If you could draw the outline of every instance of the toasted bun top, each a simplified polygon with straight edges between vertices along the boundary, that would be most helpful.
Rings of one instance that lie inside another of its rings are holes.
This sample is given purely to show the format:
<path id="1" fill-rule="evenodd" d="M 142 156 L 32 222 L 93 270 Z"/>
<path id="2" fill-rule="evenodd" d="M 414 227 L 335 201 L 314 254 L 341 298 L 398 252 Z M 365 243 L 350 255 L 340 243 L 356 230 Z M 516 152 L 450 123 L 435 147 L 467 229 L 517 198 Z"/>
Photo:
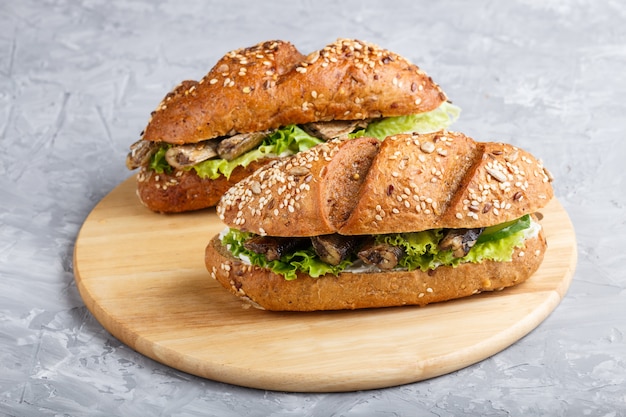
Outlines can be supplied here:
<path id="1" fill-rule="evenodd" d="M 230 189 L 217 206 L 217 213 L 228 226 L 250 232 L 275 236 L 310 236 L 334 233 L 350 235 L 412 232 L 436 228 L 469 228 L 490 226 L 515 219 L 544 207 L 553 195 L 550 175 L 539 160 L 521 149 L 505 143 L 477 142 L 461 133 L 441 131 L 427 134 L 405 134 L 389 137 L 382 142 L 369 138 L 328 142 L 262 168 Z"/>
<path id="2" fill-rule="evenodd" d="M 154 112 L 143 134 L 142 139 L 176 144 L 193 143 L 226 135 L 267 130 L 286 125 L 333 120 L 353 120 L 423 113 L 437 108 L 447 97 L 425 72 L 401 56 L 372 44 L 357 40 L 340 39 L 335 42 L 306 56 L 300 53 L 291 43 L 277 40 L 264 42 L 227 53 L 200 81 L 184 81 L 165 97 Z"/>

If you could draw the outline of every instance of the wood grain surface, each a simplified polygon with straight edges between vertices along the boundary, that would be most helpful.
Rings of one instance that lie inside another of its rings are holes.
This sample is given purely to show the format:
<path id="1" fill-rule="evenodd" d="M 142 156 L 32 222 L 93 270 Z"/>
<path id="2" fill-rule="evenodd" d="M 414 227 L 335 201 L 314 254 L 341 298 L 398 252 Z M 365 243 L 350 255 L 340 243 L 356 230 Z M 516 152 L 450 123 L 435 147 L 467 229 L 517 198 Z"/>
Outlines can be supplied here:
<path id="1" fill-rule="evenodd" d="M 422 307 L 405 307 L 349 311 L 302 313 L 282 313 L 261 311 L 243 304 L 211 279 L 204 266 L 204 250 L 211 237 L 224 228 L 212 209 L 176 215 L 156 214 L 141 206 L 135 195 L 135 179 L 131 177 L 117 187 L 98 204 L 86 219 L 77 238 L 74 254 L 74 267 L 77 286 L 88 309 L 111 334 L 133 349 L 159 362 L 188 373 L 222 382 L 261 389 L 300 392 L 351 391 L 386 387 L 409 383 L 449 373 L 480 361 L 506 348 L 534 329 L 556 308 L 569 287 L 577 259 L 576 238 L 570 218 L 555 198 L 542 212 L 549 245 L 541 269 L 525 283 L 507 290 Z"/>

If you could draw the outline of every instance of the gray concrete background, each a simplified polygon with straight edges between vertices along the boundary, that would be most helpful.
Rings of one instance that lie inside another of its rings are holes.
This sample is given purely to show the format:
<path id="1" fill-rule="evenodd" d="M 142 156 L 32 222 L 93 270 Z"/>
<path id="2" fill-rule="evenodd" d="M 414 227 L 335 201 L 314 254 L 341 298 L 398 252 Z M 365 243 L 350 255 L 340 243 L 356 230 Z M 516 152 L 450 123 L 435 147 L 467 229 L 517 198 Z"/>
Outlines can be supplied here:
<path id="1" fill-rule="evenodd" d="M 199 1 L 8 0 L 0 3 L 0 299 L 0 415 L 13 416 L 474 416 L 626 416 L 626 276 L 624 269 L 626 238 L 626 185 L 623 178 L 626 161 L 626 2 L 593 0 L 423 1 Z M 130 174 L 124 167 L 124 157 L 163 95 L 182 79 L 199 79 L 226 51 L 270 39 L 289 39 L 305 53 L 321 47 L 339 37 L 358 37 L 405 55 L 429 73 L 464 111 L 454 128 L 481 140 L 513 142 L 542 158 L 555 177 L 555 193 L 572 218 L 578 238 L 579 263 L 567 297 L 546 321 L 516 344 L 483 362 L 438 378 L 389 389 L 333 394 L 300 394 L 258 391 L 198 378 L 161 365 L 129 349 L 105 331 L 86 309 L 76 289 L 72 267 L 73 246 L 79 227 L 96 203 Z"/>

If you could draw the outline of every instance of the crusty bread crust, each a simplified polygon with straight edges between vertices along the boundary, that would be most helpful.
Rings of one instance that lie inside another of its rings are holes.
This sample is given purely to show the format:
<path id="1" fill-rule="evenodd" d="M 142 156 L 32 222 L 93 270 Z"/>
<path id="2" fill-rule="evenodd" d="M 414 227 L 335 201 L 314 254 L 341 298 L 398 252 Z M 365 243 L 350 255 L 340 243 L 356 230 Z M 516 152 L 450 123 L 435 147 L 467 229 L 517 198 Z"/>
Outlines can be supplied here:
<path id="1" fill-rule="evenodd" d="M 291 43 L 277 40 L 264 42 L 227 53 L 200 81 L 184 81 L 165 97 L 154 112 L 142 136 L 146 140 L 176 144 L 193 143 L 235 133 L 256 132 L 291 124 L 333 120 L 354 120 L 422 113 L 435 109 L 448 98 L 425 72 L 399 55 L 369 43 L 348 39 L 341 39 L 304 57 Z"/>
<path id="2" fill-rule="evenodd" d="M 515 250 L 512 261 L 508 262 L 485 261 L 479 264 L 466 263 L 455 267 L 440 267 L 427 273 L 420 270 L 408 271 L 361 273 L 342 273 L 337 276 L 327 274 L 316 279 L 299 272 L 297 279 L 289 281 L 267 269 L 249 265 L 233 257 L 221 243 L 217 236 L 211 240 L 205 251 L 205 263 L 210 275 L 233 294 L 261 309 L 280 311 L 306 311 L 352 309 L 415 305 L 423 306 L 427 304 L 469 296 L 481 292 L 498 290 L 525 282 L 537 269 L 542 262 L 546 247 L 545 235 L 542 230 L 538 236 L 527 240 L 525 248 Z"/>
<path id="3" fill-rule="evenodd" d="M 313 236 L 334 233 L 336 228 L 328 214 L 330 210 L 327 206 L 332 204 L 330 195 L 323 195 L 324 186 L 328 184 L 327 178 L 329 164 L 334 160 L 345 162 L 332 164 L 338 167 L 344 165 L 351 168 L 353 164 L 346 158 L 356 155 L 371 154 L 361 148 L 377 149 L 381 142 L 373 138 L 360 138 L 346 141 L 333 140 L 299 153 L 290 158 L 277 161 L 254 173 L 242 181 L 242 185 L 236 184 L 225 193 L 217 207 L 217 213 L 226 224 L 237 229 L 275 236 Z M 356 180 L 349 186 L 356 187 L 363 180 Z"/>
<path id="4" fill-rule="evenodd" d="M 217 213 L 228 226 L 252 233 L 274 236 L 312 236 L 333 233 L 360 235 L 416 231 L 438 228 L 469 228 L 490 226 L 515 219 L 544 207 L 553 196 L 551 179 L 541 162 L 525 151 L 505 143 L 477 142 L 460 133 L 442 131 L 428 134 L 405 134 L 388 137 L 378 147 L 372 138 L 360 138 L 345 142 L 331 141 L 259 170 L 227 191 L 217 206 Z M 359 167 L 364 165 L 370 167 L 365 177 Z M 366 150 L 375 146 L 373 153 Z"/>
<path id="5" fill-rule="evenodd" d="M 169 173 L 158 173 L 145 167 L 141 167 L 136 177 L 137 181 L 137 195 L 141 203 L 151 210 L 160 213 L 179 213 L 197 210 L 215 206 L 223 194 L 236 183 L 251 174 L 257 169 L 276 159 L 274 158 L 267 158 L 255 161 L 245 167 L 239 166 L 235 168 L 229 178 L 222 176 L 216 179 L 200 178 L 193 169 L 189 170 L 182 170 L 176 169 Z"/>
<path id="6" fill-rule="evenodd" d="M 409 231 L 417 231 L 438 228 L 472 228 L 489 226 L 513 220 L 544 207 L 553 196 L 551 177 L 541 162 L 528 152 L 506 143 L 486 142 L 477 142 L 460 133 L 448 132 L 439 132 L 425 135 L 398 135 L 385 139 L 365 181 L 348 220 L 338 226 L 338 233 L 350 235 L 407 232 L 407 225 L 411 225 Z"/>

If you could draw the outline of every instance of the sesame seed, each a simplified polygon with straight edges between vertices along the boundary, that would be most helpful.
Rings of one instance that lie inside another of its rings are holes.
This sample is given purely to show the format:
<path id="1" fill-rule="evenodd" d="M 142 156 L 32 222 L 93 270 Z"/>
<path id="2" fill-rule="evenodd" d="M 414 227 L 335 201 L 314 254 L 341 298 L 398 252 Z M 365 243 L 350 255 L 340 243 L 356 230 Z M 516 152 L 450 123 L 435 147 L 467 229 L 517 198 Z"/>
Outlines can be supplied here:
<path id="1" fill-rule="evenodd" d="M 496 168 L 495 167 L 493 168 L 489 166 L 486 166 L 485 169 L 490 176 L 494 178 L 497 182 L 503 183 L 507 181 L 507 177 L 506 176 L 503 172 Z"/>
<path id="2" fill-rule="evenodd" d="M 431 142 L 425 142 L 420 145 L 420 150 L 425 153 L 429 154 L 433 152 L 435 149 L 435 145 Z"/>

